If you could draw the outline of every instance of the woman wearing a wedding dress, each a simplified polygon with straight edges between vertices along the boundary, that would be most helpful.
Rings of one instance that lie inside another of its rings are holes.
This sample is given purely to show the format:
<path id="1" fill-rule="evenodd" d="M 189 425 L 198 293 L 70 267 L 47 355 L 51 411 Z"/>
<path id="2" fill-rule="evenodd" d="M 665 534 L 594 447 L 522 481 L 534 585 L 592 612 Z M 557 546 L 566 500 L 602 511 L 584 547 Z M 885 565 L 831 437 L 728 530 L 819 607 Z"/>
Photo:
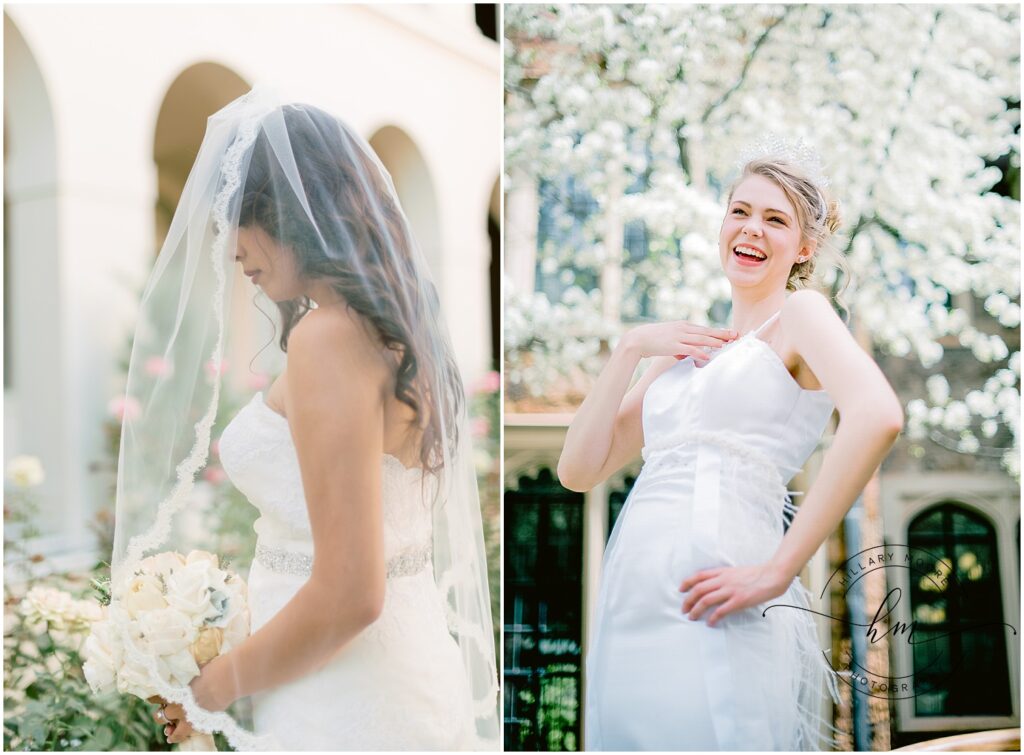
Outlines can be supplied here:
<path id="1" fill-rule="evenodd" d="M 149 399 L 136 425 L 126 424 L 119 475 L 117 567 L 156 547 L 190 548 L 184 514 L 192 504 L 191 483 L 206 457 L 230 332 L 231 265 L 236 263 L 280 310 L 276 328 L 287 366 L 264 396 L 258 393 L 234 416 L 219 440 L 219 458 L 233 485 L 259 510 L 256 551 L 248 582 L 251 634 L 243 643 L 208 662 L 177 703 L 162 706 L 155 715 L 171 742 L 183 742 L 193 730 L 222 731 L 237 749 L 378 750 L 497 749 L 498 741 L 495 667 L 479 506 L 466 429 L 464 391 L 442 320 L 436 293 L 387 173 L 369 146 L 340 120 L 310 105 L 280 103 L 267 91 L 254 91 L 211 116 L 208 129 L 143 301 L 129 376 L 130 393 L 136 364 L 155 352 L 176 365 L 153 384 L 134 383 Z M 246 730 L 226 709 L 240 698 L 252 698 L 253 731 Z M 157 480 L 175 465 L 173 487 Z M 159 494 L 139 495 L 149 483 Z M 172 460 L 154 470 L 152 459 Z"/>
<path id="2" fill-rule="evenodd" d="M 645 463 L 607 545 L 587 660 L 585 746 L 592 750 L 819 750 L 829 723 L 819 714 L 828 687 L 835 697 L 835 678 L 817 643 L 812 616 L 799 608 L 763 609 L 772 604 L 808 607 L 808 595 L 797 575 L 842 518 L 898 436 L 903 420 L 900 403 L 878 367 L 856 342 L 825 296 L 808 287 L 816 262 L 839 223 L 837 205 L 825 198 L 825 181 L 798 151 L 775 152 L 747 162 L 730 193 L 719 236 L 719 258 L 732 290 L 732 326 L 722 329 L 679 321 L 639 326 L 623 336 L 570 426 L 557 471 L 564 486 L 580 491 L 592 488 L 641 452 Z M 786 485 L 815 449 L 834 409 L 840 424 L 815 481 L 798 511 L 786 499 Z M 652 363 L 633 388 L 628 386 L 640 360 L 650 358 Z"/>

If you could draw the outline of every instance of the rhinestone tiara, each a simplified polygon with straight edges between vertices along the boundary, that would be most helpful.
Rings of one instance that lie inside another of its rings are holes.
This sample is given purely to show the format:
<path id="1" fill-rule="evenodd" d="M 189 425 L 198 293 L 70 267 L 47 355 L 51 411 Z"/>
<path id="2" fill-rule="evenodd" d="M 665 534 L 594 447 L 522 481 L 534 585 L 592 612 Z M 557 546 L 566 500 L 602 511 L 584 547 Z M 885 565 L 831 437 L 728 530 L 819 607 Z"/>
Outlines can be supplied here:
<path id="1" fill-rule="evenodd" d="M 829 188 L 830 183 L 825 174 L 820 157 L 815 149 L 799 138 L 788 139 L 769 132 L 741 151 L 736 168 L 736 175 L 742 174 L 745 165 L 754 159 L 775 158 L 798 167 L 822 190 Z"/>

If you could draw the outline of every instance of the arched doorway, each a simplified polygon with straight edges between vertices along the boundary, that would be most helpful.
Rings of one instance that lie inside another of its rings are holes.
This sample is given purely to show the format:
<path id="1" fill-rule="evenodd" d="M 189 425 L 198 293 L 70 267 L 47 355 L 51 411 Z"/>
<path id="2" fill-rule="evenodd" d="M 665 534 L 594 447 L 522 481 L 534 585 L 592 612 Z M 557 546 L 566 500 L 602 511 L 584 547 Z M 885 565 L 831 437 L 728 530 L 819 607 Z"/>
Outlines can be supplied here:
<path id="1" fill-rule="evenodd" d="M 157 249 L 165 237 L 171 219 L 204 136 L 208 117 L 252 88 L 237 73 L 219 64 L 205 62 L 190 66 L 175 78 L 163 99 L 157 121 L 154 138 L 153 157 L 157 167 L 158 192 L 155 210 Z"/>
<path id="2" fill-rule="evenodd" d="M 171 83 L 162 101 L 154 132 L 153 156 L 157 169 L 157 198 L 155 206 L 155 230 L 158 250 L 165 238 L 188 177 L 205 135 L 208 117 L 250 90 L 251 86 L 236 72 L 218 63 L 202 62 L 186 68 Z M 276 305 L 245 277 L 239 265 L 232 267 L 230 316 L 233 321 L 228 330 L 231 335 L 226 347 L 227 380 L 236 390 L 249 392 L 262 384 L 257 381 L 265 374 L 276 374 L 282 366 L 283 356 L 275 344 L 279 326 Z M 261 317 L 252 310 L 255 305 L 268 317 Z"/>
<path id="3" fill-rule="evenodd" d="M 5 426 L 4 435 L 6 455 L 29 454 L 40 457 L 48 475 L 41 492 L 43 502 L 39 526 L 44 532 L 58 528 L 66 518 L 67 508 L 76 505 L 58 488 L 66 478 L 67 449 L 61 439 L 66 437 L 62 347 L 62 307 L 60 266 L 56 146 L 54 115 L 46 80 L 25 38 L 5 12 L 4 17 L 4 369 Z"/>
<path id="4" fill-rule="evenodd" d="M 442 283 L 444 256 L 441 246 L 438 204 L 433 183 L 425 161 L 418 147 L 404 131 L 394 126 L 385 126 L 376 131 L 369 141 L 374 150 L 390 173 L 402 206 L 440 294 L 443 300 L 443 287 Z"/>

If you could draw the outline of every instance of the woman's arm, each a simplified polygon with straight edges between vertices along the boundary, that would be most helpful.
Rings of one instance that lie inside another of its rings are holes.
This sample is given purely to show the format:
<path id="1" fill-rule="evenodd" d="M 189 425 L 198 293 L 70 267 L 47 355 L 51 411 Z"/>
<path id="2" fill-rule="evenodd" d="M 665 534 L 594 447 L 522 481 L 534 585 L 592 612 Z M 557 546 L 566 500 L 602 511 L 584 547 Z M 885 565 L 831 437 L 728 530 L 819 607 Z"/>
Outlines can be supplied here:
<path id="1" fill-rule="evenodd" d="M 641 413 L 644 394 L 656 377 L 681 359 L 690 356 L 705 362 L 710 358 L 707 349 L 720 347 L 735 337 L 735 332 L 678 322 L 671 322 L 639 326 L 623 335 L 595 384 L 576 413 L 569 427 L 557 470 L 561 484 L 571 490 L 583 492 L 592 488 L 640 453 L 643 443 Z M 659 357 L 632 389 L 626 390 L 641 358 Z"/>
<path id="2" fill-rule="evenodd" d="M 791 336 L 796 349 L 833 400 L 840 418 L 839 426 L 813 485 L 808 492 L 772 561 L 787 583 L 797 576 L 817 549 L 836 528 L 889 452 L 903 428 L 904 418 L 900 400 L 877 365 L 852 337 L 825 297 L 818 292 L 806 290 L 791 295 L 780 317 L 783 327 Z"/>
<path id="3" fill-rule="evenodd" d="M 287 416 L 298 455 L 313 537 L 314 557 L 310 579 L 270 621 L 232 651 L 210 662 L 192 687 L 201 706 L 219 711 L 238 698 L 286 683 L 320 668 L 333 654 L 378 617 L 384 601 L 385 569 L 382 527 L 383 406 L 390 375 L 379 349 L 352 315 L 337 309 L 308 313 L 292 331 L 289 341 L 288 377 L 285 398 Z"/>
<path id="4" fill-rule="evenodd" d="M 900 401 L 877 365 L 853 338 L 824 296 L 809 289 L 790 294 L 780 316 L 782 327 L 791 343 L 833 400 L 840 417 L 839 426 L 817 476 L 772 559 L 766 564 L 749 567 L 726 567 L 701 571 L 684 581 L 679 590 L 689 593 L 683 604 L 683 611 L 695 620 L 713 605 L 720 604 L 707 620 L 711 626 L 727 614 L 781 595 L 824 541 L 833 532 L 888 453 L 902 429 L 904 419 Z"/>

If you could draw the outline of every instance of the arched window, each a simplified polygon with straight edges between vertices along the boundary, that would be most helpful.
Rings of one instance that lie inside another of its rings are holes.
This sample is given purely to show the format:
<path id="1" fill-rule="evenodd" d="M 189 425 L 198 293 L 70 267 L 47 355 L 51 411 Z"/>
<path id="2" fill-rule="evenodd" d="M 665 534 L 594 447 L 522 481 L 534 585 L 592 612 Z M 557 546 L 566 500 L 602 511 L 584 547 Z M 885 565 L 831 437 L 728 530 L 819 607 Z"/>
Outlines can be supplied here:
<path id="1" fill-rule="evenodd" d="M 579 710 L 581 697 L 582 645 L 583 495 L 561 487 L 549 468 L 542 468 L 535 478 L 519 477 L 517 488 L 506 491 L 504 511 L 505 552 L 504 680 L 505 750 L 578 751 L 581 747 Z"/>
<path id="2" fill-rule="evenodd" d="M 434 180 L 421 149 L 408 133 L 396 126 L 388 125 L 377 130 L 369 139 L 370 144 L 390 174 L 398 197 L 417 243 L 427 263 L 438 291 L 443 300 L 444 256 L 441 237 L 440 213 Z"/>
<path id="3" fill-rule="evenodd" d="M 936 572 L 950 575 L 944 583 L 914 570 L 910 572 L 910 596 L 914 628 L 913 637 L 914 697 L 915 713 L 919 716 L 954 716 L 1009 715 L 1011 704 L 996 535 L 993 525 L 984 517 L 955 502 L 943 502 L 925 510 L 911 521 L 908 530 L 908 544 L 914 553 L 925 551 L 934 556 Z"/>

